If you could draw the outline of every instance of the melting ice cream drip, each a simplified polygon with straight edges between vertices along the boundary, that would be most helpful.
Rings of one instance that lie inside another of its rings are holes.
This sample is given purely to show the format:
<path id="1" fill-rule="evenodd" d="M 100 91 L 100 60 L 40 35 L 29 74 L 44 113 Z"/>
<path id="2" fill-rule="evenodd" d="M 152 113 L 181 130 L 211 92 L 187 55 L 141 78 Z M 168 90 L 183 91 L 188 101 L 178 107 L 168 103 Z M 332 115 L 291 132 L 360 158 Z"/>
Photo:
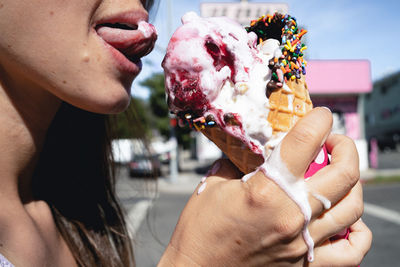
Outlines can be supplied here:
<path id="1" fill-rule="evenodd" d="M 261 171 L 270 179 L 274 181 L 282 190 L 286 192 L 289 197 L 297 204 L 304 216 L 305 221 L 303 229 L 303 237 L 308 247 L 308 261 L 313 261 L 314 255 L 314 242 L 309 232 L 308 227 L 311 217 L 312 211 L 308 199 L 308 191 L 304 179 L 296 177 L 289 171 L 280 154 L 281 142 L 272 152 L 262 165 L 255 171 L 246 175 L 242 179 L 243 182 L 247 182 L 256 172 Z"/>
<path id="2" fill-rule="evenodd" d="M 138 29 L 144 36 L 144 37 L 148 38 L 149 37 L 153 34 L 157 34 L 156 28 L 151 24 L 144 21 L 140 21 L 138 24 Z"/>

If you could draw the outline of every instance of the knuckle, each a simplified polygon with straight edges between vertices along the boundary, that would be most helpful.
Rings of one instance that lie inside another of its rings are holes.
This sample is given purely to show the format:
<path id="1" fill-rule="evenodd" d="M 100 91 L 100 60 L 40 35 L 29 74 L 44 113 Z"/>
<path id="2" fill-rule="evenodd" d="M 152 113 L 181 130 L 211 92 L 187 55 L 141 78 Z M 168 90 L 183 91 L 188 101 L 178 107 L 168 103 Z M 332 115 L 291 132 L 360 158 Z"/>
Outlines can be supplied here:
<path id="1" fill-rule="evenodd" d="M 299 242 L 294 243 L 291 249 L 290 249 L 292 257 L 297 258 L 302 258 L 307 253 L 308 249 L 308 248 L 302 237 L 298 239 L 301 241 Z"/>
<path id="2" fill-rule="evenodd" d="M 360 266 L 361 263 L 365 255 L 360 251 L 358 251 L 354 253 L 354 258 L 353 256 L 352 263 L 351 262 L 350 266 Z"/>
<path id="3" fill-rule="evenodd" d="M 249 181 L 242 183 L 245 187 L 247 202 L 250 208 L 274 208 L 278 209 L 281 205 L 284 200 L 283 199 L 286 195 L 282 192 L 276 183 L 271 180 L 261 171 L 255 173 Z"/>
<path id="4" fill-rule="evenodd" d="M 352 218 L 351 216 L 352 220 L 351 224 L 356 222 L 356 221 L 360 219 L 363 214 L 364 210 L 364 205 L 362 191 L 361 184 L 359 183 L 349 192 L 351 193 L 347 196 L 348 200 L 345 202 L 348 203 L 349 211 L 351 210 Z"/>
<path id="5" fill-rule="evenodd" d="M 341 136 L 342 140 L 341 141 L 343 146 L 344 146 L 348 147 L 350 152 L 349 152 L 347 161 L 342 163 L 347 165 L 343 166 L 340 170 L 342 175 L 351 186 L 355 185 L 359 179 L 360 175 L 358 154 L 354 141 L 350 138 L 346 136 Z"/>
<path id="6" fill-rule="evenodd" d="M 352 187 L 358 182 L 360 176 L 360 172 L 358 166 L 357 167 L 353 167 L 349 166 L 348 168 L 344 168 L 341 170 L 342 174 L 342 177 L 345 179 L 346 183 Z"/>
<path id="7" fill-rule="evenodd" d="M 358 181 L 360 176 L 359 163 L 358 153 L 354 142 L 351 138 L 346 136 L 342 136 L 342 141 L 345 146 L 351 148 L 352 152 L 349 156 L 353 157 L 352 158 L 351 162 L 355 164 L 348 164 L 347 167 L 342 169 L 344 177 L 346 178 L 348 183 L 354 186 L 357 181 Z"/>
<path id="8" fill-rule="evenodd" d="M 364 204 L 362 198 L 356 198 L 358 199 L 354 200 L 354 214 L 356 218 L 357 221 L 363 214 L 364 210 Z"/>
<path id="9" fill-rule="evenodd" d="M 368 244 L 366 251 L 365 250 L 364 254 L 367 254 L 372 243 L 373 238 L 373 234 L 370 228 L 366 227 L 365 231 L 369 246 Z"/>
<path id="10" fill-rule="evenodd" d="M 305 222 L 304 220 L 304 216 L 301 215 L 303 214 L 297 214 L 294 216 L 290 216 L 286 214 L 285 216 L 276 223 L 275 228 L 276 233 L 280 236 L 280 240 L 284 241 L 288 241 L 293 240 L 300 235 L 301 232 L 303 228 Z"/>
<path id="11" fill-rule="evenodd" d="M 306 144 L 308 145 L 309 144 L 313 142 L 318 136 L 317 131 L 315 131 L 310 123 L 305 123 L 304 125 L 305 127 L 300 128 L 302 129 L 296 128 L 294 128 L 291 133 L 295 142 L 299 144 L 299 145 Z"/>
<path id="12" fill-rule="evenodd" d="M 353 139 L 345 135 L 339 135 L 342 140 L 341 141 L 345 143 L 345 145 L 352 148 L 357 155 L 358 157 L 357 148 L 356 150 L 356 145 Z"/>
<path id="13" fill-rule="evenodd" d="M 302 260 L 306 254 L 308 250 L 307 244 L 304 241 L 303 237 L 300 236 L 285 246 L 277 256 L 280 260 L 285 261 L 289 261 L 293 263 L 298 262 Z"/>
<path id="14" fill-rule="evenodd" d="M 251 186 L 247 192 L 247 201 L 250 207 L 255 208 L 257 207 L 262 208 L 270 205 L 271 199 L 271 192 L 269 188 L 267 187 L 261 187 Z"/>
<path id="15" fill-rule="evenodd" d="M 358 200 L 353 200 L 351 204 L 348 207 L 349 212 L 350 212 L 348 217 L 344 216 L 335 216 L 335 220 L 337 224 L 344 228 L 348 227 L 360 219 L 363 213 L 363 205 L 362 201 Z"/>

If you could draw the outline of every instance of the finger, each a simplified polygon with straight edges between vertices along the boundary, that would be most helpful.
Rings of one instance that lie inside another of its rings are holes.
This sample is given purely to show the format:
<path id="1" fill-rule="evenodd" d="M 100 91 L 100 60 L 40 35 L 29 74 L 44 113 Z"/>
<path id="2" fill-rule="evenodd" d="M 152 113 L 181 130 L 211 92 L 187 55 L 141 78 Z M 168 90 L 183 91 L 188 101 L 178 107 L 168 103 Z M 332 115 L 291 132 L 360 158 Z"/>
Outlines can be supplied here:
<path id="1" fill-rule="evenodd" d="M 332 122 L 332 113 L 326 108 L 315 108 L 304 117 L 296 123 L 283 140 L 281 144 L 281 156 L 291 173 L 296 177 L 303 177 L 309 165 L 316 156 L 325 140 L 331 130 Z"/>
<path id="2" fill-rule="evenodd" d="M 316 197 L 311 197 L 309 198 L 314 217 L 319 215 L 323 212 L 324 208 L 322 199 L 334 206 L 345 196 L 357 182 L 360 176 L 359 167 L 358 153 L 354 143 L 350 138 L 342 135 L 330 134 L 326 141 L 326 146 L 328 151 L 331 155 L 332 159 L 330 164 L 321 169 L 308 180 L 306 182 L 309 192 L 313 192 L 314 196 L 318 195 L 320 197 L 319 201 Z"/>
<path id="3" fill-rule="evenodd" d="M 360 219 L 350 227 L 350 236 L 349 234 L 348 240 L 351 246 L 358 249 L 361 253 L 363 257 L 367 254 L 371 246 L 373 236 L 371 231 L 364 222 Z"/>
<path id="4" fill-rule="evenodd" d="M 311 266 L 359 266 L 362 260 L 370 249 L 372 240 L 372 234 L 368 227 L 360 220 L 359 220 L 351 226 L 350 229 L 351 232 L 348 239 L 343 239 L 337 240 L 333 242 L 327 241 L 323 245 L 319 246 L 314 249 L 315 260 L 308 265 Z"/>
<path id="5" fill-rule="evenodd" d="M 352 189 L 348 195 L 333 207 L 318 218 L 314 220 L 309 224 L 308 228 L 313 239 L 316 244 L 318 244 L 327 239 L 341 232 L 357 221 L 362 215 L 363 211 L 362 188 L 361 183 L 357 183 Z"/>

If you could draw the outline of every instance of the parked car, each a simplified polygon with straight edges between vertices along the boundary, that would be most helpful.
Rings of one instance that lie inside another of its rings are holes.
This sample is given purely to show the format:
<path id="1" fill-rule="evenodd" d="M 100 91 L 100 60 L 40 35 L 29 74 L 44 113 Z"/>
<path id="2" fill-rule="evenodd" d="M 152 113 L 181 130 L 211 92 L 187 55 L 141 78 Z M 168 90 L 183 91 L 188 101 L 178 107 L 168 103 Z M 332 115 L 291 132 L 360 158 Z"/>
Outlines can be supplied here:
<path id="1" fill-rule="evenodd" d="M 131 177 L 157 177 L 161 175 L 161 164 L 159 159 L 157 155 L 147 155 L 139 154 L 141 155 L 134 154 L 136 155 L 133 155 L 128 165 L 129 167 L 129 173 Z"/>
<path id="2" fill-rule="evenodd" d="M 171 159 L 171 152 L 169 151 L 162 153 L 159 155 L 160 162 L 163 164 L 169 164 Z"/>

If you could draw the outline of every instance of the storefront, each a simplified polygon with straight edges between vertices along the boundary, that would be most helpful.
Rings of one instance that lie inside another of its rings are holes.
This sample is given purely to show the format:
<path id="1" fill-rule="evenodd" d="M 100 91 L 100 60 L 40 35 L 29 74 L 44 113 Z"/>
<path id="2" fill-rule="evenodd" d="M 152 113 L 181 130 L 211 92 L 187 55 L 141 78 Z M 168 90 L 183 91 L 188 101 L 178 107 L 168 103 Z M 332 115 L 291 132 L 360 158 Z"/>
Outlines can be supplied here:
<path id="1" fill-rule="evenodd" d="M 381 151 L 393 150 L 400 146 L 400 71 L 398 71 L 380 79 L 380 80 L 374 82 L 373 91 L 366 95 L 365 104 L 365 113 L 367 138 L 370 142 L 371 148 L 372 149 L 374 145 L 377 145 Z"/>
<path id="2" fill-rule="evenodd" d="M 365 60 L 308 60 L 306 80 L 314 106 L 326 106 L 332 110 L 334 117 L 333 132 L 347 135 L 355 141 L 360 157 L 360 170 L 364 170 L 368 168 L 368 150 L 365 135 L 363 102 L 365 94 L 371 92 L 372 86 L 369 61 Z"/>

